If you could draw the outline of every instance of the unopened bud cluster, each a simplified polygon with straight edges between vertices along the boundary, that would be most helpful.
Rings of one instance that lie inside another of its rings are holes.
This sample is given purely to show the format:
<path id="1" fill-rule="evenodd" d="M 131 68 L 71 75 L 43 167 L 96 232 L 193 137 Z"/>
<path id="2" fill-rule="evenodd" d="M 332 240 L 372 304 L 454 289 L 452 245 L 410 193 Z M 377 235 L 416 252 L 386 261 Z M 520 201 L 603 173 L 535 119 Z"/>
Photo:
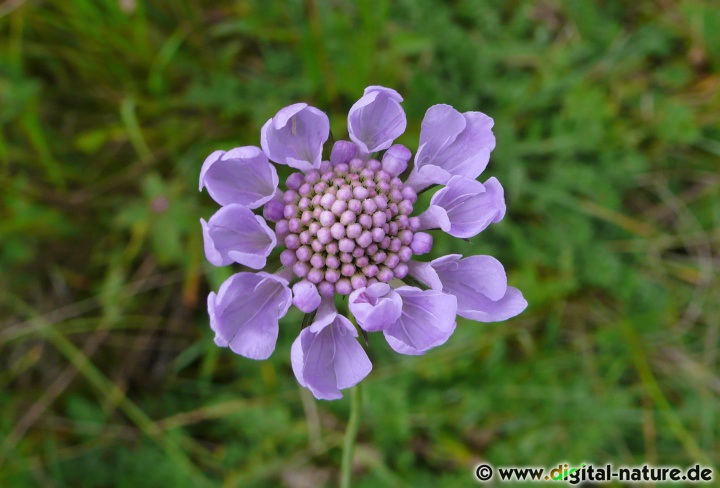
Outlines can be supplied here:
<path id="1" fill-rule="evenodd" d="M 349 162 L 333 166 L 327 161 L 323 162 L 318 170 L 291 174 L 286 181 L 287 189 L 282 196 L 282 202 L 276 200 L 273 212 L 277 217 L 275 231 L 279 242 L 284 242 L 286 248 L 279 257 L 283 265 L 292 269 L 295 275 L 316 284 L 322 296 L 332 296 L 335 292 L 345 295 L 376 282 L 388 282 L 394 278 L 403 279 L 408 273 L 407 263 L 414 255 L 428 252 L 432 244 L 431 235 L 417 231 L 420 219 L 411 216 L 417 196 L 413 189 L 404 185 L 398 177 L 382 169 L 381 163 L 376 160 L 353 159 Z"/>

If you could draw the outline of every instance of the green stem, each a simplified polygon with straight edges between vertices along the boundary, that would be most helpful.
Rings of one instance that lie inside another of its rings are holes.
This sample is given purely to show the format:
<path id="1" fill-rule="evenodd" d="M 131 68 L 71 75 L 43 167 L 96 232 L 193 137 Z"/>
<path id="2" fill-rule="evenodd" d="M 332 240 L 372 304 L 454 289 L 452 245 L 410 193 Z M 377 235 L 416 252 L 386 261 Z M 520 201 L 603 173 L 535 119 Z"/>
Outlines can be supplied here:
<path id="1" fill-rule="evenodd" d="M 352 475 L 354 449 L 360 421 L 361 391 L 361 384 L 358 384 L 351 389 L 351 406 L 350 415 L 344 438 L 341 466 L 341 488 L 350 488 Z"/>

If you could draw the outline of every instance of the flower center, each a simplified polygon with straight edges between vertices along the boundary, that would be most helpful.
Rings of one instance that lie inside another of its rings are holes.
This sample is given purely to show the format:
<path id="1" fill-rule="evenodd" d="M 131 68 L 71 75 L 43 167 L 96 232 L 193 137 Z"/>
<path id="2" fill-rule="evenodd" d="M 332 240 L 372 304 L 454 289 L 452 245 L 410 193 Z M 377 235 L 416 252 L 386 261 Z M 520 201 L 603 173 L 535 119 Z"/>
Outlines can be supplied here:
<path id="1" fill-rule="evenodd" d="M 330 297 L 335 293 L 346 295 L 358 289 L 379 281 L 387 283 L 394 278 L 403 279 L 408 273 L 407 263 L 413 255 L 411 247 L 414 232 L 419 226 L 419 218 L 410 216 L 417 198 L 415 191 L 382 169 L 380 161 L 353 159 L 350 163 L 333 166 L 327 161 L 322 162 L 319 170 L 291 174 L 286 181 L 287 189 L 283 195 L 284 209 L 282 219 L 276 223 L 276 234 L 279 240 L 283 240 L 287 249 L 282 252 L 280 258 L 283 265 L 291 267 L 295 275 L 316 284 L 321 295 Z"/>

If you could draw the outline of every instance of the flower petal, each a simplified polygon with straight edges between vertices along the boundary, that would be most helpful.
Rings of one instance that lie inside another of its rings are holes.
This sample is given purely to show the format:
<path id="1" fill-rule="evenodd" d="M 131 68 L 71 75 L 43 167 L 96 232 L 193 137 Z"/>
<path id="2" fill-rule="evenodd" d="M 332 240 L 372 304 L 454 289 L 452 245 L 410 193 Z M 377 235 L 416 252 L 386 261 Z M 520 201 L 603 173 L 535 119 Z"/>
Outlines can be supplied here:
<path id="1" fill-rule="evenodd" d="M 403 286 L 394 290 L 401 296 L 403 305 L 401 317 L 394 323 L 383 331 L 386 339 L 392 348 L 401 354 L 421 354 L 430 349 L 446 342 L 455 329 L 457 302 L 455 297 L 435 290 L 423 290 L 413 287 Z"/>
<path id="2" fill-rule="evenodd" d="M 317 310 L 314 321 L 308 328 L 315 334 L 323 329 L 329 324 L 333 322 L 338 314 L 334 301 L 334 297 L 322 297 L 321 302 Z"/>
<path id="3" fill-rule="evenodd" d="M 412 170 L 405 183 L 406 186 L 409 186 L 418 193 L 431 185 L 442 184 L 446 184 L 452 176 L 449 172 L 437 166 L 431 164 L 427 164 L 419 168 L 415 165 Z"/>
<path id="4" fill-rule="evenodd" d="M 435 229 L 439 228 L 446 232 L 449 232 L 451 228 L 451 222 L 447 210 L 441 206 L 431 204 L 426 211 L 419 215 L 420 226 L 419 226 L 418 230 L 422 230 Z"/>
<path id="5" fill-rule="evenodd" d="M 492 132 L 493 120 L 482 112 L 468 112 L 461 114 L 449 105 L 435 105 L 427 111 L 421 127 L 420 148 L 416 155 L 414 172 L 421 172 L 424 167 L 435 166 L 452 175 L 460 175 L 473 179 L 477 178 L 487 165 L 490 153 L 495 148 L 495 138 Z M 432 184 L 444 184 L 444 175 L 438 172 L 429 174 L 421 179 L 418 175 L 409 179 L 414 189 L 419 190 Z"/>
<path id="6" fill-rule="evenodd" d="M 403 102 L 403 98 L 396 90 L 378 85 L 372 85 L 367 87 L 366 87 L 364 91 L 364 95 L 368 95 L 369 93 L 376 92 L 380 92 L 384 95 L 398 102 L 398 103 Z"/>
<path id="7" fill-rule="evenodd" d="M 343 398 L 338 388 L 335 374 L 333 360 L 335 349 L 332 333 L 327 333 L 324 329 L 318 333 L 314 333 L 307 328 L 302 330 L 298 339 L 303 352 L 303 358 L 302 377 L 306 387 L 310 389 L 316 398 L 330 400 Z"/>
<path id="8" fill-rule="evenodd" d="M 498 223 L 504 218 L 506 211 L 506 206 L 504 196 L 504 189 L 500 183 L 495 177 L 490 177 L 484 184 L 486 190 L 486 194 L 488 194 L 488 199 L 485 203 L 491 206 L 495 206 L 498 210 L 497 216 L 493 219 L 493 223 Z"/>
<path id="9" fill-rule="evenodd" d="M 261 131 L 261 145 L 268 158 L 276 163 L 290 166 L 305 171 L 315 168 L 319 168 L 321 161 L 322 149 L 329 136 L 329 120 L 326 114 L 318 109 L 303 103 L 298 103 L 284 108 L 265 124 Z"/>
<path id="10" fill-rule="evenodd" d="M 248 266 L 255 269 L 260 269 L 265 266 L 267 258 L 276 244 L 276 238 L 274 233 L 267 225 L 262 217 L 254 215 L 251 210 L 239 204 L 231 204 L 221 208 L 206 222 L 201 219 L 206 257 L 214 266 L 224 266 L 234 262 Z"/>
<path id="11" fill-rule="evenodd" d="M 402 300 L 399 295 L 395 292 L 385 283 L 376 283 L 367 287 L 356 290 L 350 294 L 348 302 L 350 310 L 360 327 L 369 332 L 379 331 L 386 328 L 399 319 L 402 311 Z"/>
<path id="12" fill-rule="evenodd" d="M 476 255 L 461 259 L 460 255 L 455 254 L 435 259 L 431 263 L 443 284 L 443 289 L 447 292 L 456 295 L 461 303 L 478 291 L 492 300 L 498 300 L 504 296 L 507 286 L 507 278 L 503 266 L 496 258 L 486 255 Z"/>
<path id="13" fill-rule="evenodd" d="M 462 132 L 465 128 L 467 124 L 465 119 L 462 114 L 451 106 L 446 104 L 439 104 L 430 107 L 426 112 L 421 125 L 420 141 L 419 143 L 421 147 L 417 152 L 415 161 L 417 166 L 421 167 L 434 161 L 441 158 L 441 152 L 451 145 Z"/>
<path id="14" fill-rule="evenodd" d="M 351 140 L 356 143 L 362 153 L 370 153 L 389 148 L 394 140 L 405 131 L 407 122 L 404 111 L 400 105 L 402 97 L 394 90 L 379 86 L 367 87 L 364 94 L 351 108 L 348 117 L 348 129 Z"/>
<path id="15" fill-rule="evenodd" d="M 505 206 L 503 190 L 499 182 L 494 178 L 489 179 L 486 186 L 476 180 L 460 176 L 453 176 L 449 181 L 446 186 L 433 195 L 428 210 L 420 216 L 421 229 L 440 228 L 455 237 L 464 238 L 473 237 L 486 228 L 491 223 L 501 220 L 505 212 Z"/>
<path id="16" fill-rule="evenodd" d="M 316 321 L 311 327 L 303 329 L 291 348 L 291 360 L 295 374 L 300 384 L 310 389 L 316 398 L 332 400 L 343 397 L 340 390 L 353 386 L 369 374 L 372 368 L 369 358 L 356 339 L 358 334 L 351 322 L 344 316 L 335 313 L 331 322 L 324 321 L 320 327 Z"/>
<path id="17" fill-rule="evenodd" d="M 480 255 L 459 259 L 460 255 L 451 255 L 434 260 L 430 264 L 436 272 L 443 286 L 443 291 L 456 296 L 458 303 L 458 315 L 473 320 L 484 322 L 488 322 L 505 320 L 518 314 L 526 308 L 527 304 L 520 291 L 515 288 L 507 286 L 507 278 L 502 264 L 496 259 L 490 256 Z"/>
<path id="18" fill-rule="evenodd" d="M 210 293 L 208 300 L 208 308 L 211 328 L 216 333 L 215 343 L 223 348 L 229 346 L 233 352 L 251 359 L 267 359 L 274 350 L 278 335 L 279 319 L 285 315 L 291 303 L 291 294 L 287 281 L 274 275 L 262 272 L 256 273 L 242 272 L 233 275 L 223 283 L 218 293 Z"/>
<path id="19" fill-rule="evenodd" d="M 365 351 L 357 339 L 358 334 L 351 322 L 344 316 L 338 315 L 335 324 L 333 333 L 335 340 L 335 346 L 334 365 L 337 384 L 337 388 L 342 389 L 352 387 L 368 375 L 372 369 L 372 365 Z"/>
<path id="20" fill-rule="evenodd" d="M 206 188 L 213 199 L 221 205 L 236 203 L 252 208 L 257 208 L 272 198 L 278 186 L 278 176 L 276 171 L 260 148 L 253 146 L 244 146 L 227 152 L 221 151 L 215 151 L 204 161 L 200 175 L 200 190 Z"/>
<path id="21" fill-rule="evenodd" d="M 414 261 L 410 261 L 407 263 L 409 270 L 409 275 L 425 284 L 434 290 L 442 291 L 442 283 L 433 266 L 429 263 Z M 460 257 L 460 255 L 454 255 Z"/>
<path id="22" fill-rule="evenodd" d="M 468 308 L 458 311 L 458 314 L 468 319 L 483 322 L 494 322 L 503 321 L 518 315 L 527 308 L 528 303 L 524 298 L 521 292 L 516 288 L 508 286 L 505 294 L 500 300 L 492 301 L 481 295 L 477 297 L 472 309 Z"/>
<path id="23" fill-rule="evenodd" d="M 308 387 L 307 386 L 304 380 L 303 370 L 304 364 L 304 354 L 301 342 L 302 342 L 302 330 L 301 333 L 292 344 L 291 349 L 291 365 L 294 373 L 299 384 L 304 387 Z"/>

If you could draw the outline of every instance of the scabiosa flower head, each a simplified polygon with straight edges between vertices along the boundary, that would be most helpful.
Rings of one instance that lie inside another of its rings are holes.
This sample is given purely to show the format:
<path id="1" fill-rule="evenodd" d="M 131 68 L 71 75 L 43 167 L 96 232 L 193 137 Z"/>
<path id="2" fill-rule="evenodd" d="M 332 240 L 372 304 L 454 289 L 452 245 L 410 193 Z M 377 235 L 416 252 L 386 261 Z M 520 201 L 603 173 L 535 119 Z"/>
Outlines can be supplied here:
<path id="1" fill-rule="evenodd" d="M 461 113 L 446 104 L 430 107 L 422 123 L 419 147 L 411 170 L 407 169 L 413 153 L 405 146 L 393 143 L 407 128 L 401 97 L 394 89 L 371 85 L 348 112 L 348 140 L 335 141 L 328 160 L 322 161 L 323 147 L 329 137 L 329 120 L 324 112 L 301 102 L 281 110 L 261 128 L 261 148 L 250 146 L 211 153 L 201 168 L 200 183 L 222 207 L 207 221 L 201 219 L 207 260 L 217 267 L 237 263 L 259 270 L 264 268 L 273 249 L 280 246 L 279 269 L 269 272 L 240 272 L 230 277 L 207 301 L 216 344 L 251 359 L 265 359 L 273 352 L 279 331 L 279 321 L 293 304 L 307 315 L 309 325 L 301 330 L 291 349 L 292 366 L 299 383 L 321 399 L 342 398 L 341 390 L 353 386 L 369 374 L 372 367 L 352 322 L 335 308 L 335 296 L 344 296 L 358 326 L 366 332 L 382 332 L 390 347 L 401 354 L 419 355 L 446 342 L 456 328 L 456 315 L 482 322 L 505 320 L 522 312 L 527 304 L 519 290 L 508 285 L 503 266 L 493 257 L 449 255 L 424 263 L 416 258 L 432 250 L 433 238 L 427 231 L 439 229 L 455 237 L 471 238 L 506 215 L 503 189 L 497 179 L 475 180 L 485 168 L 495 144 L 491 118 L 479 112 Z M 418 192 L 437 184 L 445 186 L 434 194 L 427 209 L 417 210 Z M 281 184 L 271 161 L 297 169 Z M 404 182 L 399 176 L 410 174 Z"/>

